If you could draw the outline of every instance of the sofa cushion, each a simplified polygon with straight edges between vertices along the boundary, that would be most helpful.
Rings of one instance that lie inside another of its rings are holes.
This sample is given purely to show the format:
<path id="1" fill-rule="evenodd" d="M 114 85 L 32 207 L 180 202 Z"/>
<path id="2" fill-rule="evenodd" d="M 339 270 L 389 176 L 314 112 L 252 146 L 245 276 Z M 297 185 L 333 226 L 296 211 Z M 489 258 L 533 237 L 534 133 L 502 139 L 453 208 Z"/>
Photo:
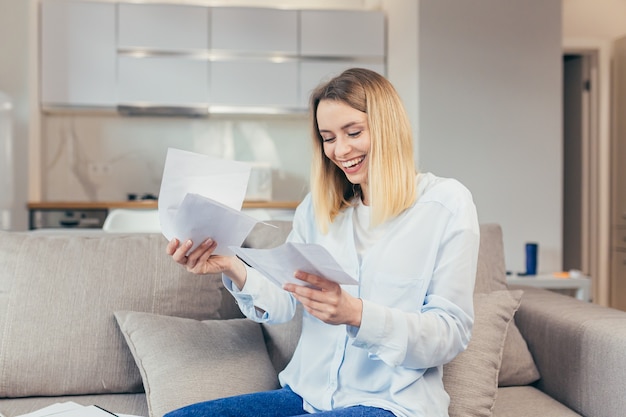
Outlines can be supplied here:
<path id="1" fill-rule="evenodd" d="M 450 396 L 449 417 L 491 417 L 498 387 L 498 376 L 507 329 L 512 321 L 515 313 L 519 307 L 522 291 L 493 291 L 487 294 L 474 294 L 474 300 L 475 320 L 471 340 L 466 350 L 460 354 L 452 361 L 444 366 L 443 380 L 445 388 Z"/>
<path id="2" fill-rule="evenodd" d="M 202 321 L 134 312 L 116 312 L 115 316 L 139 368 L 142 376 L 151 417 L 160 417 L 170 411 L 196 402 L 251 392 L 270 390 L 278 387 L 277 375 L 268 355 L 260 325 L 247 319 L 215 320 Z"/>
<path id="3" fill-rule="evenodd" d="M 505 387 L 499 388 L 494 408 L 493 417 L 534 417 L 538 416 L 561 417 L 581 417 L 581 415 L 575 412 L 553 398 L 536 388 L 531 386 L 522 386 L 518 387 Z"/>
<path id="4" fill-rule="evenodd" d="M 502 229 L 500 225 L 486 223 L 480 225 L 480 244 L 475 289 L 475 293 L 489 293 L 493 291 L 507 289 Z M 525 340 L 514 322 L 512 322 L 507 333 L 499 377 L 499 386 L 509 386 L 526 385 L 538 380 L 540 375 Z"/>
<path id="5" fill-rule="evenodd" d="M 125 309 L 201 319 L 218 318 L 222 297 L 220 276 L 196 276 L 185 271 L 165 253 L 166 239 L 160 235 L 109 235 L 87 236 L 80 234 L 49 234 L 0 232 L 0 397 L 44 396 L 131 392 L 141 392 L 143 388 L 140 374 L 116 324 L 113 311 Z"/>

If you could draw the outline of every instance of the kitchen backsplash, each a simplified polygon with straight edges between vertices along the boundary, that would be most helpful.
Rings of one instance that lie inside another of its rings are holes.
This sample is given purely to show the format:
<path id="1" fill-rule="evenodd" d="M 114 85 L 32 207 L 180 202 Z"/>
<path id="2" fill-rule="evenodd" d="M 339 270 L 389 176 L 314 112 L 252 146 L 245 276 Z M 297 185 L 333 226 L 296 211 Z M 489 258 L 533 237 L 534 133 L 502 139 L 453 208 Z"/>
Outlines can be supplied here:
<path id="1" fill-rule="evenodd" d="M 126 200 L 129 194 L 158 194 L 167 148 L 171 147 L 228 159 L 269 164 L 272 170 L 272 200 L 300 200 L 308 190 L 309 169 L 311 156 L 308 122 L 306 116 L 245 117 L 179 118 L 135 117 L 126 118 L 115 115 L 73 114 L 45 114 L 42 125 L 43 199 L 47 201 L 109 201 Z"/>

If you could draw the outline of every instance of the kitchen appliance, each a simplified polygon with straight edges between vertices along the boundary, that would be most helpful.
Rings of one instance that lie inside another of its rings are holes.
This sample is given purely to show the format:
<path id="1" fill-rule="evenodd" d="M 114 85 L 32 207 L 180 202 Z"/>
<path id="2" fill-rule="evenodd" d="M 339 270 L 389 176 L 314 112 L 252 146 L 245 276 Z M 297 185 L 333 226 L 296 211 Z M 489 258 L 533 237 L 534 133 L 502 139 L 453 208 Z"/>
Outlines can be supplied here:
<path id="1" fill-rule="evenodd" d="M 268 201 L 272 199 L 272 171 L 270 163 L 258 162 L 251 162 L 251 170 L 245 197 L 245 200 L 250 201 Z"/>

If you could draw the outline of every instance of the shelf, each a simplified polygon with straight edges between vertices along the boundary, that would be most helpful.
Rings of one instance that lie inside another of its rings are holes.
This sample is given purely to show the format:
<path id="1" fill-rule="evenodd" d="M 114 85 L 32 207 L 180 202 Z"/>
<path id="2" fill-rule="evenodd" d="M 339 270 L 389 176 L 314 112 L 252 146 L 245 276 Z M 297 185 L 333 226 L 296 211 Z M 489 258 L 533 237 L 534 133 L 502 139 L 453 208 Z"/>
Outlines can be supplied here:
<path id="1" fill-rule="evenodd" d="M 29 210 L 75 210 L 108 209 L 120 208 L 143 209 L 158 209 L 158 204 L 156 200 L 142 200 L 138 201 L 78 202 L 61 201 L 41 202 L 29 202 L 27 206 Z M 243 206 L 244 209 L 262 208 L 265 209 L 295 209 L 300 201 L 244 201 Z"/>

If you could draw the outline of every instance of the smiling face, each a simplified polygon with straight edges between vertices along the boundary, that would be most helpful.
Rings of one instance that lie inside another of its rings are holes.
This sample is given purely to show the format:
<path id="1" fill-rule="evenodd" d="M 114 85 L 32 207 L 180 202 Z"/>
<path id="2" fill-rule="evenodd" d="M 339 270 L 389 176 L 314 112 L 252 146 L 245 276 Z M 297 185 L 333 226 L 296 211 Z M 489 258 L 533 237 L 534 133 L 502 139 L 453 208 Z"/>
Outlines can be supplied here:
<path id="1" fill-rule="evenodd" d="M 361 185 L 363 203 L 368 204 L 368 179 L 370 144 L 370 138 L 367 118 L 367 114 L 351 107 L 342 101 L 330 100 L 321 100 L 317 108 L 317 121 L 319 133 L 322 139 L 324 153 L 337 167 L 343 171 L 350 183 Z"/>

